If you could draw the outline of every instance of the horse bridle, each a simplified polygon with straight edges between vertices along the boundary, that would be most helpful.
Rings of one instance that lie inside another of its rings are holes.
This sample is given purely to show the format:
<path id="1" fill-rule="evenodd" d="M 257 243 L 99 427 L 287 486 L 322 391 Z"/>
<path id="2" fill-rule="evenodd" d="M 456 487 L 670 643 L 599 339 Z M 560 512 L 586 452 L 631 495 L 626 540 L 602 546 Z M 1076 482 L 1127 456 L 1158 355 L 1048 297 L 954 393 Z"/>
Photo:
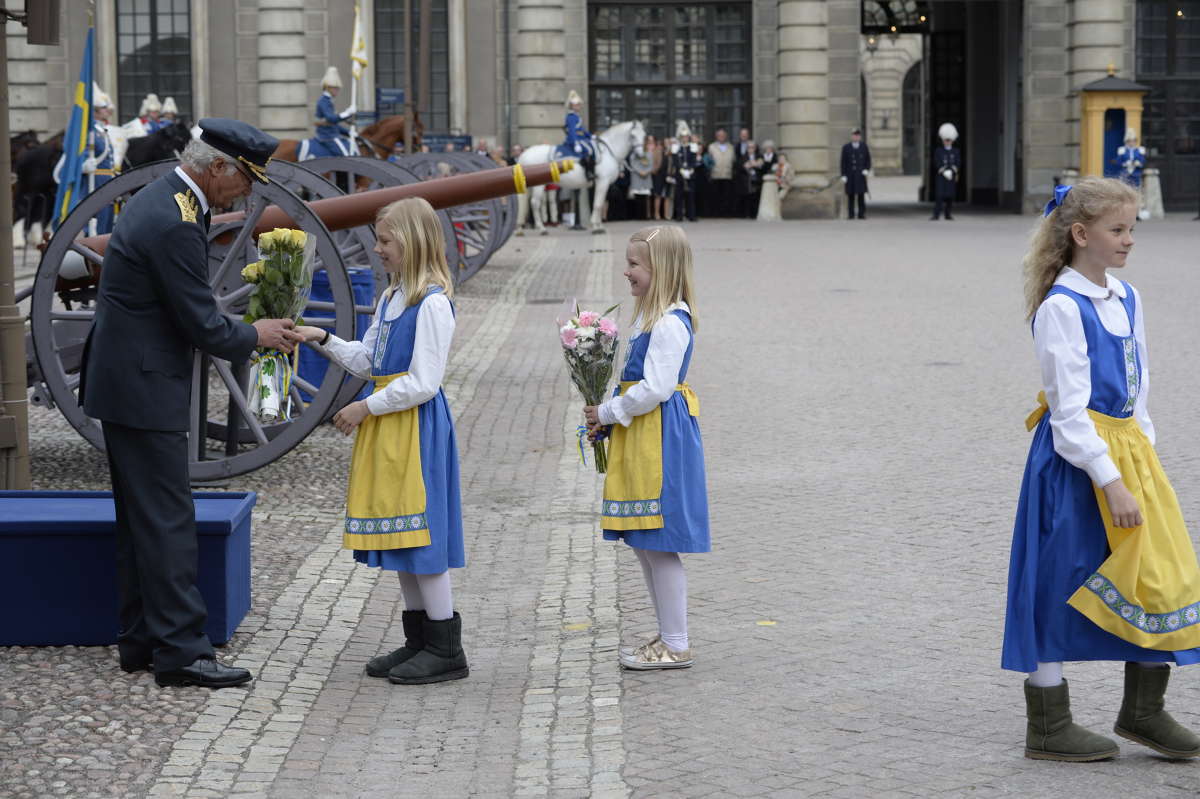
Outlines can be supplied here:
<path id="1" fill-rule="evenodd" d="M 376 153 L 381 153 L 381 155 L 377 155 L 376 158 L 386 159 L 390 154 L 384 146 L 367 137 L 356 131 L 355 130 L 354 135 L 357 140 L 364 142 L 371 146 Z"/>

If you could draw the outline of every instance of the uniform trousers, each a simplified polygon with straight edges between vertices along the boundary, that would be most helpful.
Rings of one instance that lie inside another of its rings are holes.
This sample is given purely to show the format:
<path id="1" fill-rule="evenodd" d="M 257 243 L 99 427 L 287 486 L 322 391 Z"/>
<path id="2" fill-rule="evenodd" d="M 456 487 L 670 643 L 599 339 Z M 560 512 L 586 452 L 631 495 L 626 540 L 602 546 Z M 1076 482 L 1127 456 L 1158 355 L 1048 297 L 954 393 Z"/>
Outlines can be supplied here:
<path id="1" fill-rule="evenodd" d="M 187 433 L 144 430 L 104 421 L 103 429 L 115 503 L 120 632 L 117 641 L 122 660 L 137 662 L 152 660 L 156 671 L 174 670 L 215 654 L 205 632 L 207 609 L 196 583 L 198 568 L 198 542 L 188 465 Z"/>
<path id="2" fill-rule="evenodd" d="M 848 218 L 852 219 L 856 217 L 860 219 L 865 219 L 865 193 L 847 193 L 848 203 Z"/>

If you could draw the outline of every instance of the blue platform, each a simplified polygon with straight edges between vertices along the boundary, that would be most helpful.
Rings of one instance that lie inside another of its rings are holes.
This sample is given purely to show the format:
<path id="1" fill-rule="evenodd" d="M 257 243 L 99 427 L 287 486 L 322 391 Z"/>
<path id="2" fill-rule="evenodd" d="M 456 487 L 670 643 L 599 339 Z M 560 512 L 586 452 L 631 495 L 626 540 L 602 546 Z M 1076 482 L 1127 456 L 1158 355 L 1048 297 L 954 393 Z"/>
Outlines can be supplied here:
<path id="1" fill-rule="evenodd" d="M 118 632 L 114 507 L 111 492 L 38 492 L 0 491 L 0 565 L 6 570 L 0 579 L 0 646 L 63 645 L 115 645 Z M 226 643 L 251 607 L 250 540 L 251 513 L 256 501 L 256 493 L 195 492 L 193 496 L 196 509 L 199 546 L 198 586 L 208 608 L 207 635 L 214 644 Z"/>

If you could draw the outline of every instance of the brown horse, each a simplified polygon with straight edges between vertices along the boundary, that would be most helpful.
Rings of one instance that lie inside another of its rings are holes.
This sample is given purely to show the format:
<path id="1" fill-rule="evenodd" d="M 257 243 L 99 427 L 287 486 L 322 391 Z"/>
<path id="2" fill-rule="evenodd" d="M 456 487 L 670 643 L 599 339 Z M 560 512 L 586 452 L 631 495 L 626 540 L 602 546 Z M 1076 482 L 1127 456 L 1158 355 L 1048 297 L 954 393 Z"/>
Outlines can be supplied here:
<path id="1" fill-rule="evenodd" d="M 405 130 L 405 118 L 401 115 L 387 117 L 357 132 L 355 143 L 361 156 L 387 159 L 392 155 L 396 142 L 404 140 Z M 273 155 L 277 159 L 296 162 L 300 150 L 301 140 L 282 139 Z M 413 147 L 415 152 L 420 145 L 423 126 L 418 116 L 414 115 Z"/>

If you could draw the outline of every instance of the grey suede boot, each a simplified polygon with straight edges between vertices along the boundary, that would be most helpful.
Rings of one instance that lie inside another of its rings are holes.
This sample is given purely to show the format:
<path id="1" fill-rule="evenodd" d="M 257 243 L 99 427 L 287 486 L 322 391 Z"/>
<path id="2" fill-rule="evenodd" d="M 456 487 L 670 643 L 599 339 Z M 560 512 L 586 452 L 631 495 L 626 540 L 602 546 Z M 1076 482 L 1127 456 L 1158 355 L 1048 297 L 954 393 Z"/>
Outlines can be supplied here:
<path id="1" fill-rule="evenodd" d="M 1119 754 L 1119 748 L 1114 741 L 1073 723 L 1070 708 L 1068 684 L 1065 678 L 1059 685 L 1045 688 L 1032 686 L 1027 679 L 1024 686 L 1027 709 L 1027 730 L 1025 756 L 1032 759 L 1083 762 L 1112 758 Z"/>
<path id="2" fill-rule="evenodd" d="M 469 673 L 468 663 L 461 645 L 461 617 L 456 611 L 450 620 L 432 620 L 427 617 L 423 620 L 423 633 L 426 646 L 413 657 L 391 669 L 387 677 L 394 684 L 424 684 L 466 678 Z"/>
<path id="3" fill-rule="evenodd" d="M 1152 667 L 1133 662 L 1126 662 L 1125 669 L 1124 698 L 1114 730 L 1118 735 L 1149 747 L 1171 758 L 1190 758 L 1200 756 L 1200 737 L 1178 723 L 1164 708 L 1164 697 L 1171 670 L 1169 666 Z"/>
<path id="4" fill-rule="evenodd" d="M 372 658 L 367 664 L 365 670 L 369 676 L 380 678 L 386 678 L 392 668 L 410 659 L 423 649 L 425 644 L 423 629 L 423 621 L 427 618 L 424 610 L 402 611 L 402 625 L 406 641 L 404 646 L 389 653 Z"/>

